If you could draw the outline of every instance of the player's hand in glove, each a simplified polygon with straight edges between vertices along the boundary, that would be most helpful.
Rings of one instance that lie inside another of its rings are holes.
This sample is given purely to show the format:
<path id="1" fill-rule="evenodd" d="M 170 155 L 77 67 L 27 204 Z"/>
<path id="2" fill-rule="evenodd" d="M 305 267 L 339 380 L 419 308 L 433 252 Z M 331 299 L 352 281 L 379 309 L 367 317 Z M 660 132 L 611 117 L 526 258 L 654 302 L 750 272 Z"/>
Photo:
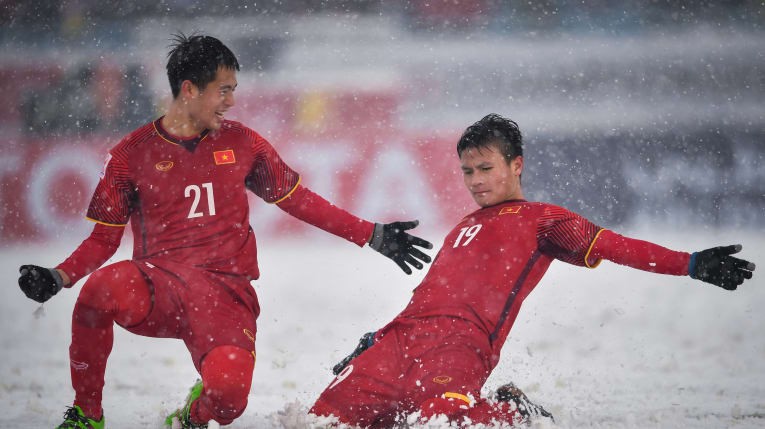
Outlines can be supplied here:
<path id="1" fill-rule="evenodd" d="M 352 353 L 347 356 L 341 361 L 334 366 L 332 370 L 334 375 L 338 375 L 343 369 L 345 369 L 352 360 L 360 355 L 366 350 L 374 344 L 374 337 L 376 332 L 366 332 L 361 338 L 357 346 Z"/>
<path id="2" fill-rule="evenodd" d="M 394 222 L 387 224 L 375 224 L 373 235 L 369 245 L 375 250 L 391 259 L 407 274 L 413 273 L 409 265 L 421 270 L 424 266 L 420 261 L 427 263 L 431 262 L 431 257 L 413 246 L 417 246 L 429 249 L 433 247 L 431 243 L 423 239 L 409 234 L 405 231 L 412 229 L 420 223 L 416 220 L 407 222 Z"/>
<path id="3" fill-rule="evenodd" d="M 45 268 L 33 265 L 22 265 L 19 270 L 21 275 L 18 280 L 19 285 L 21 289 L 27 297 L 39 303 L 43 303 L 60 291 L 64 284 L 62 277 L 57 270 Z"/>
<path id="4" fill-rule="evenodd" d="M 752 272 L 755 268 L 755 263 L 729 256 L 742 250 L 742 245 L 731 245 L 712 248 L 693 253 L 690 260 L 689 267 L 689 274 L 691 278 L 697 279 L 723 288 L 727 290 L 736 290 L 738 286 L 742 284 L 744 280 L 752 278 Z"/>

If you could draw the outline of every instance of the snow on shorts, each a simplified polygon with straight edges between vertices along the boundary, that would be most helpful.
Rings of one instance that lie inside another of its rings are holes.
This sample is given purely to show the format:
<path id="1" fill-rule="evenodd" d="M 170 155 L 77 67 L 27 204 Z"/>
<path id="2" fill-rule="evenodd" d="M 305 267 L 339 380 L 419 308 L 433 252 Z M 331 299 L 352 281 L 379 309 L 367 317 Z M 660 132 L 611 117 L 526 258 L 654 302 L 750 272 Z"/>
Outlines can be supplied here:
<path id="1" fill-rule="evenodd" d="M 321 394 L 310 412 L 320 416 L 335 415 L 341 422 L 368 427 L 389 427 L 398 415 L 412 413 L 426 400 L 449 392 L 480 397 L 480 390 L 491 372 L 491 351 L 487 334 L 472 323 L 463 319 L 447 317 L 431 317 L 427 318 L 398 318 L 377 334 L 376 343 L 352 361 Z"/>
<path id="2" fill-rule="evenodd" d="M 251 351 L 255 358 L 256 319 L 259 313 L 259 307 L 254 290 L 245 276 L 220 274 L 166 260 L 150 259 L 132 261 L 144 275 L 153 296 L 153 305 L 147 318 L 139 324 L 124 328 L 135 334 L 151 337 L 182 339 L 191 353 L 195 367 L 200 371 L 202 359 L 209 351 L 219 346 L 231 345 Z"/>

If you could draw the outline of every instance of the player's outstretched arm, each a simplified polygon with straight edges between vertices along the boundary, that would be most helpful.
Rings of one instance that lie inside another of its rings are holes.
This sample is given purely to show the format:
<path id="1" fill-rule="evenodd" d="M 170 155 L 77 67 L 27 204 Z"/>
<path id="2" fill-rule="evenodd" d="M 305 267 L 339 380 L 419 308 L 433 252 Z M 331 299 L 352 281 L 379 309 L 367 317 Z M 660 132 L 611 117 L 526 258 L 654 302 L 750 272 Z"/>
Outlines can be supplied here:
<path id="1" fill-rule="evenodd" d="M 689 277 L 696 279 L 715 285 L 727 290 L 736 290 L 738 286 L 742 284 L 745 279 L 751 279 L 755 268 L 755 264 L 751 262 L 731 256 L 731 255 L 739 252 L 743 249 L 741 244 L 716 247 L 693 253 L 691 256 L 689 264 Z"/>
<path id="2" fill-rule="evenodd" d="M 65 282 L 59 270 L 46 268 L 34 265 L 22 265 L 19 270 L 20 274 L 18 281 L 20 288 L 28 298 L 40 303 L 44 303 L 59 292 L 63 287 Z"/>
<path id="3" fill-rule="evenodd" d="M 387 224 L 376 224 L 359 218 L 333 205 L 323 198 L 301 185 L 297 185 L 293 191 L 286 197 L 276 202 L 277 206 L 294 217 L 361 246 L 368 244 L 375 250 L 392 259 L 402 270 L 408 274 L 412 272 L 410 265 L 418 269 L 422 269 L 423 265 L 420 261 L 429 263 L 432 259 L 414 246 L 430 249 L 434 246 L 429 242 L 406 232 L 418 225 L 418 221 L 402 222 L 395 222 Z"/>
<path id="4" fill-rule="evenodd" d="M 413 273 L 409 265 L 421 270 L 424 266 L 420 261 L 427 263 L 431 262 L 431 257 L 419 250 L 414 246 L 418 246 L 429 250 L 433 247 L 431 243 L 425 240 L 407 233 L 406 231 L 414 228 L 419 224 L 419 220 L 404 222 L 394 222 L 386 224 L 376 223 L 372 237 L 369 243 L 370 247 L 391 259 L 407 274 Z"/>
<path id="5" fill-rule="evenodd" d="M 752 273 L 756 264 L 730 256 L 742 250 L 742 245 L 722 246 L 704 250 L 692 254 L 671 250 L 650 242 L 622 236 L 609 230 L 602 230 L 593 243 L 587 262 L 589 266 L 593 266 L 601 259 L 606 259 L 616 263 L 642 270 L 671 275 L 687 275 L 691 277 L 723 288 L 727 290 L 734 290 L 747 279 L 752 278 Z"/>

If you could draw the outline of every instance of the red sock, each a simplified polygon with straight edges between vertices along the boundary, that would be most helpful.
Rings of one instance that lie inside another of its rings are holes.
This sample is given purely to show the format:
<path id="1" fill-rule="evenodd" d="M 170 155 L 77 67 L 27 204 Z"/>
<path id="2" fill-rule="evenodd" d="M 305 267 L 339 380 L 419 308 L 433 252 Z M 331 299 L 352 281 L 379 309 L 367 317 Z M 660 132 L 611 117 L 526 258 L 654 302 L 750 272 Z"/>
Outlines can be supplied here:
<path id="1" fill-rule="evenodd" d="M 198 423 L 205 423 L 213 419 L 223 425 L 229 424 L 243 413 L 247 405 L 247 400 L 250 390 L 255 361 L 250 351 L 234 346 L 221 346 L 215 348 L 206 355 L 202 362 L 201 371 L 204 389 L 199 399 L 192 404 L 190 416 L 192 421 Z"/>
<path id="2" fill-rule="evenodd" d="M 74 404 L 79 406 L 87 416 L 95 420 L 100 420 L 102 413 L 102 392 L 104 384 L 104 376 L 107 359 L 112 349 L 113 341 L 113 319 L 108 314 L 78 302 L 75 306 L 72 324 L 72 340 L 69 350 L 71 379 L 75 394 Z"/>

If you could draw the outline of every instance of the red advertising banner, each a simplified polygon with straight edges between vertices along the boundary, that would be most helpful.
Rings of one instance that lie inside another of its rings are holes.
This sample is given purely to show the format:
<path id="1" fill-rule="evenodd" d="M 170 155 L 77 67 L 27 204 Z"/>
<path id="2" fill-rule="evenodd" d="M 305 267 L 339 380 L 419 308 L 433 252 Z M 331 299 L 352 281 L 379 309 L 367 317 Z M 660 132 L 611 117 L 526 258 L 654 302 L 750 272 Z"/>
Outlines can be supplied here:
<path id="1" fill-rule="evenodd" d="M 457 135 L 419 135 L 398 129 L 391 118 L 396 109 L 395 95 L 390 93 L 326 94 L 251 94 L 238 97 L 233 119 L 240 120 L 266 137 L 289 165 L 303 176 L 303 184 L 342 208 L 372 221 L 385 221 L 419 219 L 423 228 L 439 230 L 452 224 L 475 207 L 463 187 L 455 147 Z M 63 137 L 18 138 L 0 146 L 0 242 L 5 244 L 72 237 L 74 246 L 86 236 L 92 226 L 84 217 L 92 193 L 99 177 L 108 149 L 118 142 L 122 135 L 94 136 L 83 138 Z M 260 237 L 306 232 L 315 229 L 292 218 L 278 209 L 251 196 L 251 223 Z"/>

